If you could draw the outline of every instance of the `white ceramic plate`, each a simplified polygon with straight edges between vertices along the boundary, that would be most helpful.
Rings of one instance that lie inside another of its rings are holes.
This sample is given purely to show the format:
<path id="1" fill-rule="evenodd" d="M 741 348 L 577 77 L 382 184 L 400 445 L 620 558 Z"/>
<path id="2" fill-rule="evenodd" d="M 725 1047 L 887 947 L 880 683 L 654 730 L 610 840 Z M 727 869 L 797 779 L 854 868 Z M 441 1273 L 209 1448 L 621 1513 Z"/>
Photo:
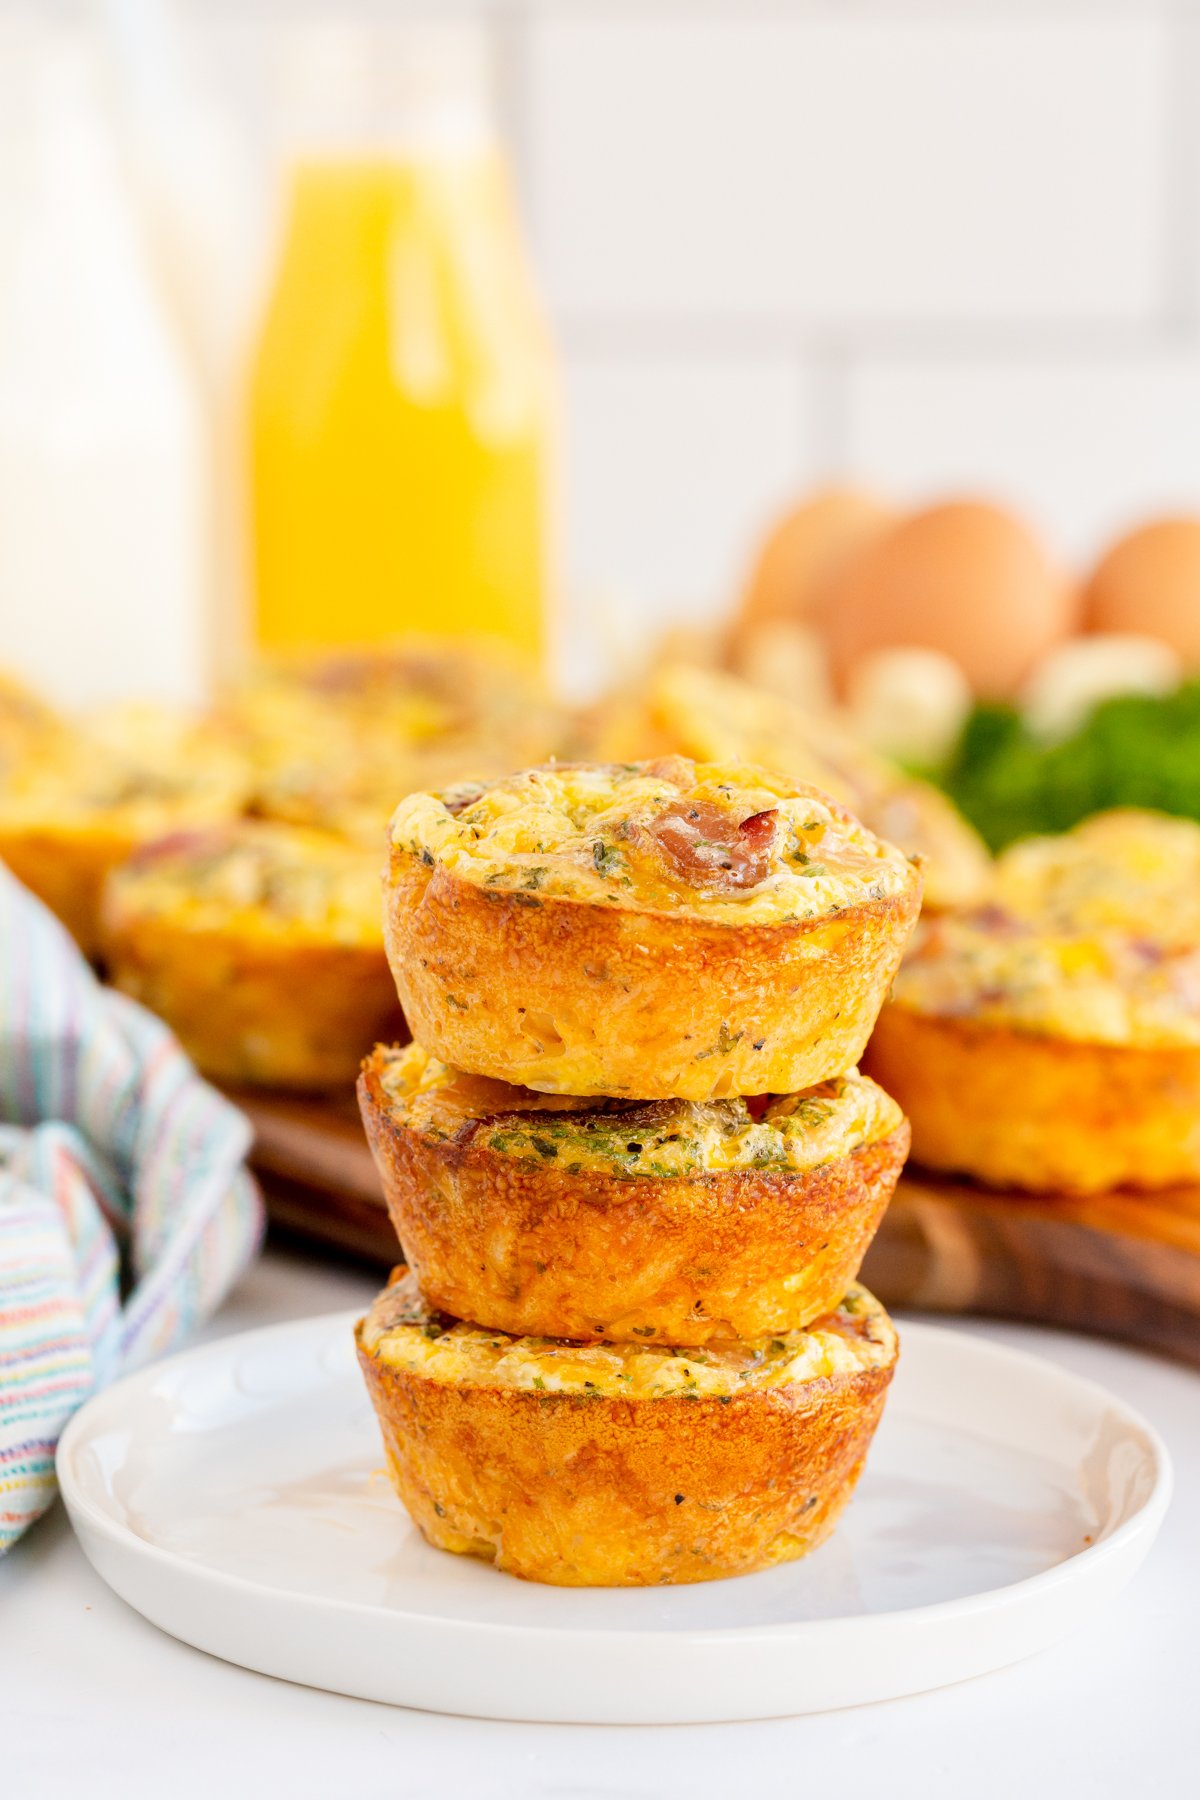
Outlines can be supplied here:
<path id="1" fill-rule="evenodd" d="M 380 1701 L 500 1718 L 584 1722 L 664 1723 L 777 1716 L 879 1700 L 943 1685 L 1015 1661 L 1087 1621 L 1132 1576 L 1155 1536 L 1169 1497 L 1166 1449 L 1146 1422 L 1106 1391 L 1035 1358 L 923 1323 L 903 1326 L 900 1369 L 859 1491 L 834 1538 L 808 1560 L 737 1580 L 651 1590 L 571 1590 L 533 1586 L 425 1545 L 384 1480 L 377 1431 L 353 1356 L 350 1315 L 283 1325 L 207 1345 L 137 1374 L 91 1400 L 72 1421 L 61 1441 L 57 1468 L 71 1519 L 92 1565 L 122 1597 L 165 1631 L 216 1655 L 270 1675 Z"/>

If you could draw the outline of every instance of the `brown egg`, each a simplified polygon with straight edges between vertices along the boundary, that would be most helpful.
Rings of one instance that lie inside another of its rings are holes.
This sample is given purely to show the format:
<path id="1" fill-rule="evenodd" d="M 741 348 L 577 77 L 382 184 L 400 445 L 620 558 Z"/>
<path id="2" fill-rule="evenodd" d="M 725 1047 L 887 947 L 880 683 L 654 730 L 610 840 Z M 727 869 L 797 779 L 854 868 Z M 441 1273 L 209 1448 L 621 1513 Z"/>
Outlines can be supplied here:
<path id="1" fill-rule="evenodd" d="M 867 492 L 849 488 L 830 488 L 818 491 L 780 517 L 763 540 L 730 633 L 735 649 L 742 637 L 761 625 L 782 620 L 791 623 L 807 622 L 818 610 L 827 581 L 841 562 L 894 520 L 895 512 Z"/>
<path id="2" fill-rule="evenodd" d="M 1101 632 L 1132 632 L 1162 640 L 1179 654 L 1186 668 L 1200 668 L 1200 517 L 1178 516 L 1151 521 L 1118 540 L 1101 559 L 1083 587 L 1083 623 L 1086 630 Z"/>
<path id="3" fill-rule="evenodd" d="M 856 663 L 877 651 L 893 647 L 918 647 L 941 651 L 959 665 L 977 695 L 987 698 L 1009 698 L 1043 653 L 1073 628 L 1077 610 L 1075 597 L 1028 526 L 1005 509 L 982 501 L 959 500 L 941 503 L 903 519 L 844 565 L 831 582 L 822 619 L 835 679 L 843 692 Z"/>

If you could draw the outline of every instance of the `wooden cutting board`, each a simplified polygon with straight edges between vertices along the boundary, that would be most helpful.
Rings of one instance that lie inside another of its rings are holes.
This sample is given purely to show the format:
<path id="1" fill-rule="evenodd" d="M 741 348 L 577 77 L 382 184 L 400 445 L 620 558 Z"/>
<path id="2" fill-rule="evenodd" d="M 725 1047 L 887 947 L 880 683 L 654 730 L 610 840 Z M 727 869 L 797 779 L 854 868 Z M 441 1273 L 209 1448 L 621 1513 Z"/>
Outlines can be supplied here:
<path id="1" fill-rule="evenodd" d="M 1032 1196 L 1000 1193 L 911 1169 L 906 1170 L 863 1267 L 862 1278 L 887 1305 L 953 1313 L 972 1313 L 1038 1322 L 1126 1339 L 1200 1366 L 1200 1188 L 1152 1194 L 1114 1193 L 1098 1196 Z"/>
<path id="2" fill-rule="evenodd" d="M 1118 1193 L 1086 1198 L 1003 1194 L 911 1169 L 905 1173 L 863 1268 L 863 1280 L 888 1306 L 1014 1318 L 1120 1337 L 1200 1365 L 1200 1188 L 1145 1195 Z M 389 1268 L 400 1256 L 352 1094 L 343 1102 L 238 1092 L 231 1096 L 250 1116 L 257 1135 L 253 1161 L 263 1179 L 272 1223 L 285 1232 Z"/>

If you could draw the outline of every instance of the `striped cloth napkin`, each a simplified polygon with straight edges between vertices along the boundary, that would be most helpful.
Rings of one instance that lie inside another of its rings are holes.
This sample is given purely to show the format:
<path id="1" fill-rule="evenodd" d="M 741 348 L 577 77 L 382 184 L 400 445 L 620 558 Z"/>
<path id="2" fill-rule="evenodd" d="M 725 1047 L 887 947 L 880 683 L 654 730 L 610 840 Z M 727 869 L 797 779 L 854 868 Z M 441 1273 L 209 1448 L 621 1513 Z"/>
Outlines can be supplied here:
<path id="1" fill-rule="evenodd" d="M 0 866 L 0 1554 L 54 1499 L 54 1454 L 60 1431 L 84 1398 L 119 1375 L 180 1344 L 217 1306 L 259 1247 L 262 1229 L 261 1199 L 244 1163 L 251 1135 L 247 1120 L 198 1076 L 165 1026 L 131 1001 L 100 986 L 59 923 Z"/>

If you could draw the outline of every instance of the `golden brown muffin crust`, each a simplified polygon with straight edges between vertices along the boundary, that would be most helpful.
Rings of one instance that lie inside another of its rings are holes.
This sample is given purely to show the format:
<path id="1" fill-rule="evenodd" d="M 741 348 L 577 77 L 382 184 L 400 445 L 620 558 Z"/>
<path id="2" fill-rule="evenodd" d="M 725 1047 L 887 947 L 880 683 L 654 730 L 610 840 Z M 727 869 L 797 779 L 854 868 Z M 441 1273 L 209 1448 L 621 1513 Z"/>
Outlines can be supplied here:
<path id="1" fill-rule="evenodd" d="M 996 1187 L 1044 1193 L 1097 1193 L 1116 1188 L 1152 1189 L 1200 1182 L 1200 1048 L 1148 1048 L 1079 1042 L 1031 1034 L 969 1019 L 927 1017 L 894 1003 L 884 1008 L 865 1058 L 865 1067 L 900 1100 L 911 1122 L 914 1161 L 932 1169 L 972 1176 Z"/>
<path id="2" fill-rule="evenodd" d="M 731 1370 L 712 1392 L 693 1394 L 681 1383 L 671 1392 L 621 1399 L 607 1382 L 557 1392 L 537 1387 L 539 1346 L 515 1347 L 528 1383 L 471 1378 L 469 1362 L 430 1374 L 418 1349 L 414 1366 L 385 1358 L 386 1339 L 370 1316 L 358 1328 L 359 1361 L 380 1422 L 390 1475 L 407 1509 L 430 1542 L 443 1549 L 480 1556 L 523 1578 L 565 1586 L 635 1586 L 708 1580 L 750 1571 L 804 1555 L 827 1537 L 858 1480 L 896 1360 L 895 1334 L 878 1303 L 858 1289 L 850 1304 L 812 1334 L 811 1377 L 754 1384 Z M 437 1334 L 442 1323 L 417 1309 L 406 1331 Z M 613 1358 L 616 1352 L 575 1347 L 571 1357 Z M 515 1353 L 500 1344 L 499 1360 Z M 625 1361 L 640 1354 L 626 1345 Z"/>
<path id="3" fill-rule="evenodd" d="M 410 798 L 395 813 L 384 913 L 389 959 L 413 1034 L 446 1062 L 541 1091 L 625 1097 L 708 1100 L 729 1095 L 796 1092 L 856 1064 L 919 908 L 919 871 L 816 790 L 764 772 L 671 760 L 665 765 L 532 771 L 479 792 Z M 704 842 L 664 853 L 657 839 L 675 837 L 681 801 L 722 810 L 738 832 L 751 825 L 749 846 L 741 858 L 730 853 L 731 833 L 703 822 Z M 680 855 L 698 853 L 702 871 L 692 883 L 680 874 Z"/>
<path id="4" fill-rule="evenodd" d="M 908 1125 L 885 1093 L 857 1076 L 838 1078 L 804 1095 L 709 1103 L 568 1101 L 445 1070 L 415 1046 L 406 1051 L 375 1050 L 359 1078 L 360 1104 L 394 1226 L 430 1302 L 443 1311 L 515 1333 L 691 1345 L 797 1328 L 835 1307 L 854 1277 L 890 1196 L 907 1150 Z"/>

